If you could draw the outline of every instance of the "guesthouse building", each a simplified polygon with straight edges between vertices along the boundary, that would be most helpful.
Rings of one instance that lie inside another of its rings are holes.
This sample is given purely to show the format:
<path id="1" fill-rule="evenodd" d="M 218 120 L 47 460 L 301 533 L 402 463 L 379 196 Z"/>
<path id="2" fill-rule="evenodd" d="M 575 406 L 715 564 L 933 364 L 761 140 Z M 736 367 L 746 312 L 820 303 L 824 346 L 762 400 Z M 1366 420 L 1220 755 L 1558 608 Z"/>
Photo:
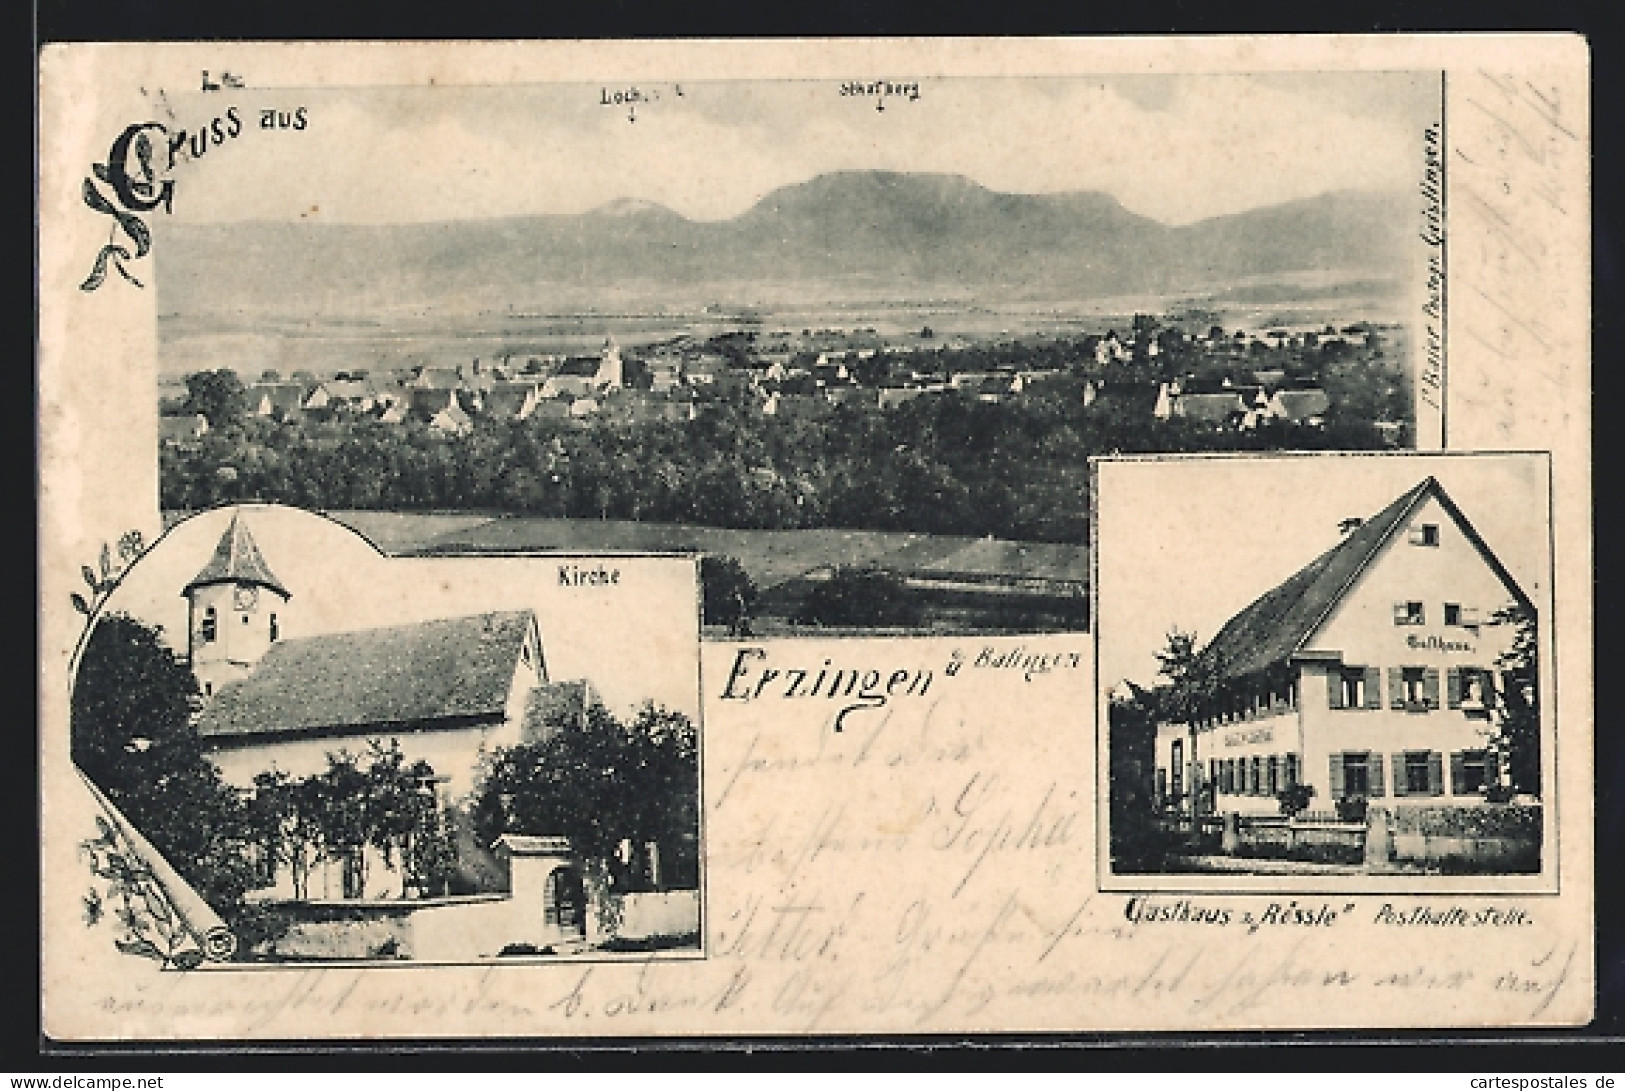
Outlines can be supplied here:
<path id="1" fill-rule="evenodd" d="M 1361 796 L 1372 805 L 1473 804 L 1508 777 L 1495 745 L 1498 701 L 1514 690 L 1532 705 L 1534 678 L 1508 666 L 1506 658 L 1521 628 L 1534 625 L 1535 605 L 1436 479 L 1428 477 L 1370 518 L 1344 520 L 1341 541 L 1227 621 L 1198 656 L 1199 706 L 1186 722 L 1163 722 L 1156 738 L 1156 797 L 1164 808 L 1190 811 L 1194 799 L 1202 813 L 1279 814 L 1279 793 L 1298 784 L 1310 788 L 1310 809 L 1330 812 L 1340 800 Z"/>

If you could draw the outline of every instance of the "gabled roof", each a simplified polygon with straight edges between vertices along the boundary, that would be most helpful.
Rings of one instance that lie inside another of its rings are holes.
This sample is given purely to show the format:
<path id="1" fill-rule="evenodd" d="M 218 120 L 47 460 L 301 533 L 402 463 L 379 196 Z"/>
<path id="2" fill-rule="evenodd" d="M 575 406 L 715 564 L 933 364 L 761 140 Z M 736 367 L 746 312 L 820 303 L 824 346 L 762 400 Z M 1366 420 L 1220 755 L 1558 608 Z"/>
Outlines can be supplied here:
<path id="1" fill-rule="evenodd" d="M 602 362 L 600 358 L 595 356 L 576 356 L 568 358 L 559 365 L 554 375 L 560 377 L 572 377 L 589 378 L 594 377 L 598 374 Z"/>
<path id="2" fill-rule="evenodd" d="M 537 624 L 528 608 L 275 642 L 248 676 L 221 689 L 198 716 L 199 735 L 217 740 L 315 734 L 342 734 L 381 730 L 422 730 L 492 721 L 505 716 L 522 646 Z"/>
<path id="3" fill-rule="evenodd" d="M 1352 531 L 1338 543 L 1227 621 L 1200 655 L 1223 678 L 1234 678 L 1256 672 L 1286 660 L 1299 651 L 1391 538 L 1426 497 L 1435 497 L 1522 607 L 1532 611 L 1532 603 L 1434 477 L 1430 476 Z"/>
<path id="4" fill-rule="evenodd" d="M 263 586 L 280 593 L 284 598 L 290 598 L 291 594 L 270 570 L 259 550 L 239 510 L 233 514 L 230 524 L 218 543 L 210 560 L 183 589 L 182 594 L 189 595 L 195 588 L 221 583 L 242 583 Z"/>
<path id="5" fill-rule="evenodd" d="M 457 390 L 437 387 L 415 388 L 411 390 L 411 407 L 414 412 L 426 417 L 439 413 L 459 404 Z"/>
<path id="6" fill-rule="evenodd" d="M 1180 417 L 1207 422 L 1223 422 L 1235 413 L 1245 412 L 1247 406 L 1238 392 L 1233 390 L 1222 393 L 1183 393 L 1176 398 L 1174 413 Z"/>
<path id="7" fill-rule="evenodd" d="M 455 367 L 423 367 L 411 381 L 411 385 L 424 389 L 439 390 L 456 390 L 464 385 L 463 377 Z"/>
<path id="8" fill-rule="evenodd" d="M 501 382 L 493 385 L 484 398 L 482 411 L 487 415 L 504 419 L 514 417 L 525 411 L 529 402 L 537 393 L 537 385 L 530 383 Z"/>
<path id="9" fill-rule="evenodd" d="M 300 410 L 307 395 L 307 390 L 304 384 L 293 382 L 263 382 L 250 385 L 248 391 L 251 406 L 256 408 L 263 402 L 267 402 L 271 411 L 293 412 Z"/>
<path id="10" fill-rule="evenodd" d="M 335 379 L 324 382 L 320 387 L 330 398 L 345 400 L 359 400 L 376 396 L 375 388 L 370 380 L 362 379 L 339 380 Z"/>
<path id="11" fill-rule="evenodd" d="M 1279 411 L 1291 420 L 1301 420 L 1312 416 L 1323 415 L 1329 410 L 1331 402 L 1328 395 L 1323 389 L 1314 388 L 1310 389 L 1288 390 L 1277 391 L 1274 398 L 1279 406 Z"/>

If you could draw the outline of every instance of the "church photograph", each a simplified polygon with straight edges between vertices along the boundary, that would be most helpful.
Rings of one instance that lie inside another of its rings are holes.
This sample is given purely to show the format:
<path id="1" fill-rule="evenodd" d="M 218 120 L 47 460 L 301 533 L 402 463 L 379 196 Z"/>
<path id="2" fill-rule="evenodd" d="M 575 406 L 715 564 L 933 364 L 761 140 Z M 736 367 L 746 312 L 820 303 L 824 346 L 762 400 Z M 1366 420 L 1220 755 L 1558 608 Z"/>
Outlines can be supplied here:
<path id="1" fill-rule="evenodd" d="M 224 919 L 238 956 L 253 961 L 414 960 L 457 962 L 500 957 L 608 956 L 620 952 L 699 952 L 700 937 L 699 722 L 697 561 L 682 555 L 387 556 L 357 532 L 317 514 L 279 505 L 247 504 L 215 509 L 177 522 L 124 573 L 88 628 L 78 654 L 72 742 L 80 770 L 130 844 L 139 844 Z"/>
<path id="2" fill-rule="evenodd" d="M 1099 725 L 1107 757 L 1102 773 L 1112 876 L 1207 875 L 1248 886 L 1337 875 L 1383 883 L 1541 883 L 1551 856 L 1547 813 L 1555 784 L 1547 659 L 1550 585 L 1548 467 L 1540 455 L 1438 455 L 1106 460 L 1099 465 Z"/>

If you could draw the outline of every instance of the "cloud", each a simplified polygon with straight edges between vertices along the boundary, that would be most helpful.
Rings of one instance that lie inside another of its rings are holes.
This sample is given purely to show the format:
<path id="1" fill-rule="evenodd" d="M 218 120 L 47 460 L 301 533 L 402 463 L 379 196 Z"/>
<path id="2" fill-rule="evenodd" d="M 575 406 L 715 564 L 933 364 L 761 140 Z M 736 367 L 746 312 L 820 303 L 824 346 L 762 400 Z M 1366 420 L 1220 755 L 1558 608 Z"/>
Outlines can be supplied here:
<path id="1" fill-rule="evenodd" d="M 581 212 L 621 197 L 658 202 L 694 219 L 720 219 L 741 213 L 774 188 L 842 168 L 961 173 L 990 188 L 1022 194 L 1101 189 L 1132 210 L 1173 224 L 1344 188 L 1404 187 L 1414 183 L 1428 102 L 1415 77 L 1400 74 L 1321 84 L 1307 76 L 1284 82 L 1234 76 L 1139 79 L 963 79 L 923 81 L 918 101 L 840 95 L 839 83 L 796 81 L 643 85 L 639 92 L 659 99 L 630 106 L 603 105 L 608 88 L 582 85 L 312 92 L 302 98 L 309 124 L 303 131 L 264 131 L 257 126 L 258 101 L 241 100 L 249 124 L 243 136 L 182 167 L 176 214 L 191 222 L 310 219 L 338 222 L 406 222 L 522 214 Z M 196 96 L 189 108 L 220 109 L 213 97 Z"/>

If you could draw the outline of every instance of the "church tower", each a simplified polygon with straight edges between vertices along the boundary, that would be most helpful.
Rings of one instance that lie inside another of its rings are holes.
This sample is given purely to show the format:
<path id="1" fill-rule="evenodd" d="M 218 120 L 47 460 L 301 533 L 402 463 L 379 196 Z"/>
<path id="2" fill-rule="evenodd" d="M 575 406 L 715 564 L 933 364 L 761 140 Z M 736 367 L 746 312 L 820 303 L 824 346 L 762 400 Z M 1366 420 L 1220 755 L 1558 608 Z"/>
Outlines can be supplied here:
<path id="1" fill-rule="evenodd" d="M 600 357 L 600 366 L 595 378 L 598 385 L 608 390 L 620 390 L 624 384 L 624 371 L 621 351 L 613 335 L 609 334 L 606 338 Z"/>
<path id="2" fill-rule="evenodd" d="M 284 636 L 285 607 L 291 595 L 269 568 L 249 532 L 241 511 L 236 512 L 207 565 L 182 589 L 189 605 L 189 662 L 204 697 L 211 697 L 227 684 L 247 675 L 272 644 Z"/>

